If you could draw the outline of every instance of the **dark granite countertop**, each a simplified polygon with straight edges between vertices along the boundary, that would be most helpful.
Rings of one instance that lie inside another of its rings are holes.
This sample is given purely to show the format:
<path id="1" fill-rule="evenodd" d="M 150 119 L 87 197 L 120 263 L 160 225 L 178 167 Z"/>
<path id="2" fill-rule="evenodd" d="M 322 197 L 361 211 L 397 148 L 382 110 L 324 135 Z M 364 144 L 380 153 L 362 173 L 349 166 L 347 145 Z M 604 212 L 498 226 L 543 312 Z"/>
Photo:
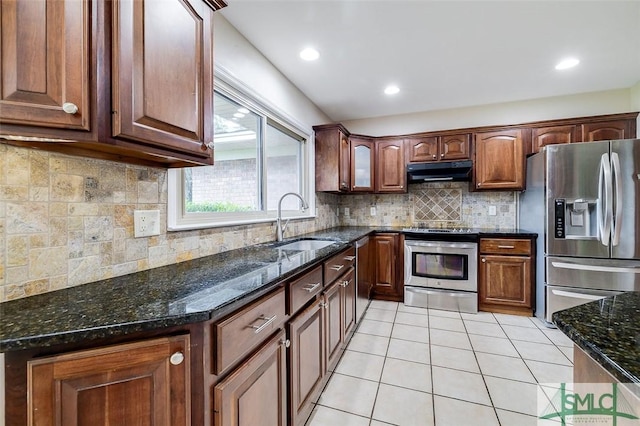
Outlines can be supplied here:
<path id="1" fill-rule="evenodd" d="M 616 378 L 623 382 L 640 383 L 640 292 L 628 292 L 557 312 L 553 314 L 553 321 L 575 344 L 586 352 Z"/>
<path id="2" fill-rule="evenodd" d="M 4 352 L 66 344 L 194 323 L 219 318 L 252 301 L 278 286 L 283 281 L 311 266 L 324 260 L 359 239 L 373 232 L 402 232 L 402 227 L 337 227 L 291 238 L 281 243 L 265 243 L 179 263 L 8 302 L 0 303 L 0 352 Z M 282 251 L 277 247 L 302 238 L 333 240 L 334 244 L 315 251 Z M 527 231 L 514 230 L 478 230 L 479 236 L 536 236 Z"/>

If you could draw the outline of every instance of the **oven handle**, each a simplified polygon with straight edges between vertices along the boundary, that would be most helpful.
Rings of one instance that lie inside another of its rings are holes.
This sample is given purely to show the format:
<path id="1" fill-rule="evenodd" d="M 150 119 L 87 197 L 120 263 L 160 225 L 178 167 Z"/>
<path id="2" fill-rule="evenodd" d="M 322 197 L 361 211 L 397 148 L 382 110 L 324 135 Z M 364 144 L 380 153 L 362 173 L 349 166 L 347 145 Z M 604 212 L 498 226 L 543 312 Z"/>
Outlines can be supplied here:
<path id="1" fill-rule="evenodd" d="M 475 249 L 478 245 L 475 243 L 447 242 L 429 242 L 425 241 L 405 240 L 405 245 L 413 247 L 413 246 L 418 247 L 448 248 L 465 249 Z"/>

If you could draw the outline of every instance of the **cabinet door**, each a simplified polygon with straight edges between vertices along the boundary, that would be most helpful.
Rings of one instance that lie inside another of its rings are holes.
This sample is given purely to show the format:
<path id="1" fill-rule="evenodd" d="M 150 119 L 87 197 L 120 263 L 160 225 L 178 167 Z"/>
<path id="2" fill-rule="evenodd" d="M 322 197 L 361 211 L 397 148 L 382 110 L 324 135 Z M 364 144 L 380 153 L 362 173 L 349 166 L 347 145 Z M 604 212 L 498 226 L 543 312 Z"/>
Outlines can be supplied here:
<path id="1" fill-rule="evenodd" d="M 539 152 L 542 147 L 553 144 L 563 144 L 576 142 L 576 135 L 577 127 L 574 125 L 569 125 L 565 126 L 557 126 L 537 128 L 532 128 L 532 152 L 535 153 Z"/>
<path id="2" fill-rule="evenodd" d="M 206 146 L 213 141 L 213 106 L 212 11 L 202 0 L 164 0 L 161 8 L 152 0 L 121 0 L 113 2 L 112 90 L 113 118 L 113 136 L 136 140 L 182 152 L 187 152 L 205 157 L 211 156 L 211 150 Z"/>
<path id="3" fill-rule="evenodd" d="M 396 234 L 378 234 L 373 237 L 374 263 L 374 281 L 373 294 L 374 298 L 393 300 L 402 300 L 403 294 L 403 287 L 401 282 L 397 278 L 397 267 L 396 263 L 398 258 L 399 236 Z"/>
<path id="4" fill-rule="evenodd" d="M 288 361 L 290 397 L 290 412 L 289 416 L 291 425 L 303 425 L 312 410 L 314 398 L 318 395 L 321 390 L 322 380 L 325 374 L 324 338 L 324 303 L 321 298 L 291 320 L 288 324 L 288 334 L 291 344 Z"/>
<path id="5" fill-rule="evenodd" d="M 339 279 L 325 291 L 324 297 L 325 319 L 326 351 L 326 365 L 328 370 L 331 370 L 337 362 L 340 356 L 343 342 L 343 304 L 341 300 L 340 283 Z"/>
<path id="6" fill-rule="evenodd" d="M 522 129 L 515 129 L 496 132 L 476 133 L 475 185 L 476 189 L 513 190 L 524 190 L 525 179 L 523 133 Z"/>
<path id="7" fill-rule="evenodd" d="M 470 158 L 470 134 L 463 134 L 461 135 L 454 135 L 442 136 L 440 139 L 440 151 L 439 158 L 442 160 L 462 160 Z"/>
<path id="8" fill-rule="evenodd" d="M 439 157 L 438 148 L 438 139 L 437 135 L 432 137 L 408 138 L 403 140 L 407 151 L 407 158 L 408 162 L 424 162 L 437 161 Z"/>
<path id="9" fill-rule="evenodd" d="M 214 389 L 214 424 L 218 426 L 287 426 L 287 400 L 286 347 L 288 343 L 283 330 L 271 339 L 254 354 L 229 375 L 226 379 L 216 385 Z"/>
<path id="10" fill-rule="evenodd" d="M 634 138 L 636 134 L 632 134 L 632 123 L 628 120 L 618 120 L 614 121 L 609 121 L 588 123 L 582 125 L 582 141 L 592 141 L 613 140 Z"/>
<path id="11" fill-rule="evenodd" d="M 90 111 L 90 13 L 91 3 L 86 1 L 18 0 L 3 0 L 0 6 L 0 39 L 2 43 L 0 111 L 0 122 L 89 131 Z"/>
<path id="12" fill-rule="evenodd" d="M 28 401 L 29 416 L 33 425 L 54 425 L 59 424 L 67 426 L 82 425 L 147 425 L 170 426 L 190 424 L 191 415 L 190 362 L 190 341 L 188 335 L 184 335 L 71 353 L 27 362 L 28 394 L 32 396 Z"/>
<path id="13" fill-rule="evenodd" d="M 484 304 L 491 304 L 518 307 L 531 308 L 532 304 L 531 293 L 531 282 L 530 278 L 531 258 L 527 256 L 516 256 L 482 255 L 480 264 L 479 291 L 479 295 L 480 307 Z"/>
<path id="14" fill-rule="evenodd" d="M 355 270 L 351 269 L 341 280 L 341 284 L 340 295 L 342 303 L 342 331 L 343 339 L 346 342 L 347 337 L 352 331 L 355 325 L 356 320 L 355 315 L 356 315 L 355 310 L 356 287 L 355 278 Z"/>
<path id="15" fill-rule="evenodd" d="M 340 145 L 339 148 L 339 191 L 349 191 L 350 185 L 351 163 L 350 154 L 351 150 L 348 136 L 340 131 L 339 134 Z"/>
<path id="16" fill-rule="evenodd" d="M 350 144 L 351 170 L 350 178 L 351 184 L 351 191 L 356 192 L 364 191 L 365 192 L 372 192 L 374 189 L 374 157 L 373 142 L 368 139 L 350 137 Z"/>
<path id="17" fill-rule="evenodd" d="M 376 159 L 377 163 L 375 176 L 376 180 L 376 192 L 406 192 L 406 168 L 402 140 L 392 140 L 390 141 L 380 141 L 376 143 Z"/>

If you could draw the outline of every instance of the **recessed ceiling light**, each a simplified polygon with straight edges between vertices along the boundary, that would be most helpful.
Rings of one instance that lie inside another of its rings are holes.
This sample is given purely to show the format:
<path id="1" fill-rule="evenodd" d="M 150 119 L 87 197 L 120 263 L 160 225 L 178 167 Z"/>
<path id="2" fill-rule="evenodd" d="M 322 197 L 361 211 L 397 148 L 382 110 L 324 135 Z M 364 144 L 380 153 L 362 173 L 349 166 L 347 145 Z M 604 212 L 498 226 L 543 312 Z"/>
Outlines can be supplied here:
<path id="1" fill-rule="evenodd" d="M 384 93 L 388 95 L 393 95 L 399 93 L 400 89 L 399 90 L 398 86 L 393 85 L 389 85 L 384 89 Z"/>
<path id="2" fill-rule="evenodd" d="M 555 67 L 556 70 L 563 70 L 568 69 L 574 67 L 579 64 L 579 60 L 575 58 L 567 58 L 558 63 Z"/>
<path id="3" fill-rule="evenodd" d="M 244 114 L 248 114 L 250 111 L 246 108 L 242 107 L 237 110 L 240 113 Z"/>
<path id="4" fill-rule="evenodd" d="M 234 113 L 233 116 L 237 118 L 242 118 L 246 115 L 238 112 L 236 113 Z"/>
<path id="5" fill-rule="evenodd" d="M 310 61 L 317 60 L 319 57 L 319 53 L 316 49 L 310 48 L 306 48 L 300 52 L 300 56 L 303 60 Z"/>

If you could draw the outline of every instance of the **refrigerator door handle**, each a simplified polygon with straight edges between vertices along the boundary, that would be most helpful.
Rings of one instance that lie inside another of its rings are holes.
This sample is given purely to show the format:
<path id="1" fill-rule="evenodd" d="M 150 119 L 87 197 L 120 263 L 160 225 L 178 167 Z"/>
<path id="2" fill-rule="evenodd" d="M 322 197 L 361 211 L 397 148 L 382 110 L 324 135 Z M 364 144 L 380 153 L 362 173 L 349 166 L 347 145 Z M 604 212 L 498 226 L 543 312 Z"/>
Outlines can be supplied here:
<path id="1" fill-rule="evenodd" d="M 553 267 L 559 268 L 579 270 L 599 272 L 631 273 L 636 274 L 640 274 L 640 268 L 630 267 L 603 266 L 562 262 L 551 261 Z"/>
<path id="2" fill-rule="evenodd" d="M 612 152 L 611 156 L 612 174 L 612 179 L 614 195 L 615 213 L 612 219 L 612 246 L 617 246 L 620 242 L 622 211 L 622 202 L 623 204 L 622 190 L 620 180 L 620 163 L 618 154 L 616 152 Z"/>
<path id="3" fill-rule="evenodd" d="M 611 167 L 608 152 L 602 155 L 599 169 L 598 192 L 597 218 L 598 232 L 598 237 L 604 246 L 608 246 L 610 237 L 611 229 L 612 212 L 611 209 L 612 200 L 611 181 Z"/>

